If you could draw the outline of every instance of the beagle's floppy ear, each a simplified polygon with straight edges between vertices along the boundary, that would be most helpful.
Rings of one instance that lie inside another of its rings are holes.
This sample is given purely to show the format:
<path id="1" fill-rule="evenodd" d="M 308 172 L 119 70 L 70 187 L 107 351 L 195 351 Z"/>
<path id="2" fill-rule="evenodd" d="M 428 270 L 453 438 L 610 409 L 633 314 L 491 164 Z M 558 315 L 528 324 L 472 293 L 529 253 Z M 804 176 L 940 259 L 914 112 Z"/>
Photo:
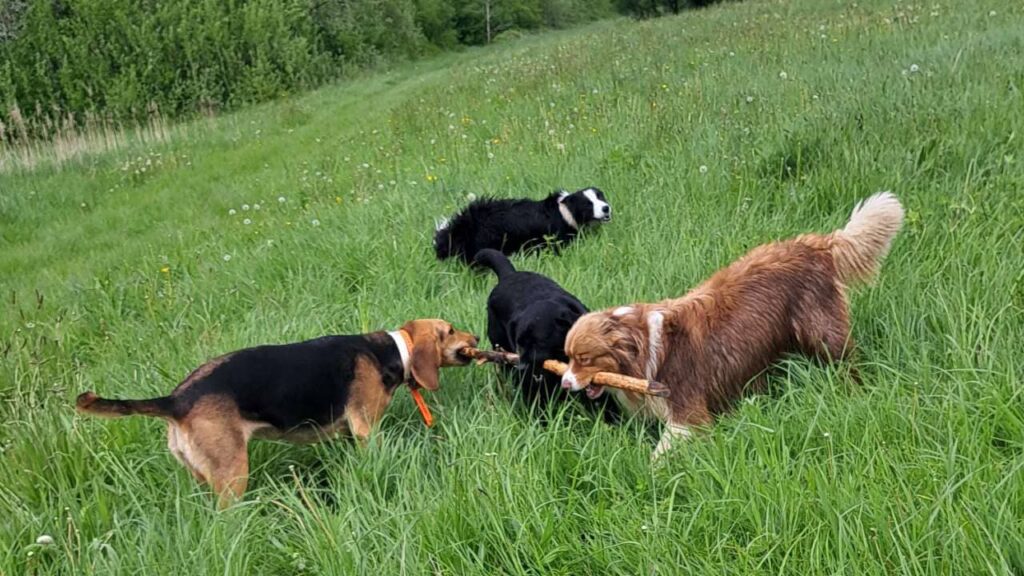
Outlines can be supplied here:
<path id="1" fill-rule="evenodd" d="M 436 391 L 439 386 L 439 372 L 441 361 L 441 357 L 433 331 L 429 330 L 418 329 L 413 323 L 407 323 L 403 328 L 411 337 L 413 341 L 413 347 L 411 351 L 411 370 L 412 376 L 416 383 L 427 390 Z"/>
<path id="2" fill-rule="evenodd" d="M 415 344 L 412 352 L 411 365 L 411 370 L 413 378 L 420 386 L 432 391 L 436 391 L 439 386 L 438 382 L 439 378 L 440 358 L 434 346 L 427 344 Z"/>

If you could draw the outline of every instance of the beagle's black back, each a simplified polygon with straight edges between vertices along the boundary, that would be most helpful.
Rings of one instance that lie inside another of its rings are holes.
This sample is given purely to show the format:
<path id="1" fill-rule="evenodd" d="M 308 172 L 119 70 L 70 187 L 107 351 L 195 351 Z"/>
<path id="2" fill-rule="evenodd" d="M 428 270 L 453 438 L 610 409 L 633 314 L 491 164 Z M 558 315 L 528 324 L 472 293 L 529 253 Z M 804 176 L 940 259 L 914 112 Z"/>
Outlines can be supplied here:
<path id="1" fill-rule="evenodd" d="M 404 381 L 404 372 L 401 356 L 392 338 L 385 331 L 362 335 L 343 335 L 327 336 L 296 343 L 259 346 L 240 350 L 208 361 L 195 370 L 166 397 L 149 400 L 97 400 L 105 410 L 121 414 L 138 413 L 179 419 L 185 416 L 201 398 L 214 396 L 233 402 L 244 419 L 266 423 L 282 431 L 305 427 L 326 427 L 343 414 L 349 399 L 350 388 L 356 377 L 356 362 L 361 357 L 369 359 L 379 371 L 383 385 L 389 394 Z"/>

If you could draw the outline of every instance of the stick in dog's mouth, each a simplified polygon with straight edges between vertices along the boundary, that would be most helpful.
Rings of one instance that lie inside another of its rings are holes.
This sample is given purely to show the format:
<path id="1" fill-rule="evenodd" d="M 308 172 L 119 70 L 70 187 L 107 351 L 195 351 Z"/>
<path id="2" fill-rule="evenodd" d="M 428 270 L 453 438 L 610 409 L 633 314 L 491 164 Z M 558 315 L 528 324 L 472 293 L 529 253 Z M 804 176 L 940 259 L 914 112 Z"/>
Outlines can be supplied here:
<path id="1" fill-rule="evenodd" d="M 514 365 L 520 361 L 520 355 L 499 350 L 488 351 L 470 347 L 459 349 L 459 354 L 469 359 L 475 359 L 478 365 L 489 362 L 493 363 Z"/>

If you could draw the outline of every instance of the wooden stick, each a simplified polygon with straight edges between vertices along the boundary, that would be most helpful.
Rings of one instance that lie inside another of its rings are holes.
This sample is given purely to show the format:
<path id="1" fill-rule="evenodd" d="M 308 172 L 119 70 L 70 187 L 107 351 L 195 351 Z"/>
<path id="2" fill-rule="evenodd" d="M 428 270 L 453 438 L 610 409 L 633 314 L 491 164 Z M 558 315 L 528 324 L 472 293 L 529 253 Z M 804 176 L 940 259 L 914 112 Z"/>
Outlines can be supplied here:
<path id="1" fill-rule="evenodd" d="M 488 362 L 503 364 L 517 364 L 519 361 L 519 355 L 498 350 L 490 351 L 467 347 L 459 350 L 460 354 L 466 357 L 471 358 L 476 360 L 478 365 Z"/>
<path id="2" fill-rule="evenodd" d="M 669 397 L 669 388 L 660 382 L 639 379 L 615 373 L 599 372 L 593 377 L 593 382 L 602 386 L 607 386 L 637 393 L 659 397 Z M 564 374 L 568 369 L 568 365 L 559 361 L 550 359 L 545 361 L 543 367 L 547 370 L 558 375 Z"/>

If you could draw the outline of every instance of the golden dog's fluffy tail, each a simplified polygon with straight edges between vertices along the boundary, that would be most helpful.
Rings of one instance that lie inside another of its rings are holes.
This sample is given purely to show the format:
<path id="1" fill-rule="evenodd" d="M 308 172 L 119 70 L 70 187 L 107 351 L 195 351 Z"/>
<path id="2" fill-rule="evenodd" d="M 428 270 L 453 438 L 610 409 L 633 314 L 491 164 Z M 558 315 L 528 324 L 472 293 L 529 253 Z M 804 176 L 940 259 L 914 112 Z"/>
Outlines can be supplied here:
<path id="1" fill-rule="evenodd" d="M 904 210 L 896 196 L 889 192 L 879 192 L 857 204 L 846 226 L 830 235 L 830 247 L 840 280 L 844 283 L 871 281 L 877 273 L 880 264 L 889 250 L 893 239 L 901 228 L 904 217 Z"/>

